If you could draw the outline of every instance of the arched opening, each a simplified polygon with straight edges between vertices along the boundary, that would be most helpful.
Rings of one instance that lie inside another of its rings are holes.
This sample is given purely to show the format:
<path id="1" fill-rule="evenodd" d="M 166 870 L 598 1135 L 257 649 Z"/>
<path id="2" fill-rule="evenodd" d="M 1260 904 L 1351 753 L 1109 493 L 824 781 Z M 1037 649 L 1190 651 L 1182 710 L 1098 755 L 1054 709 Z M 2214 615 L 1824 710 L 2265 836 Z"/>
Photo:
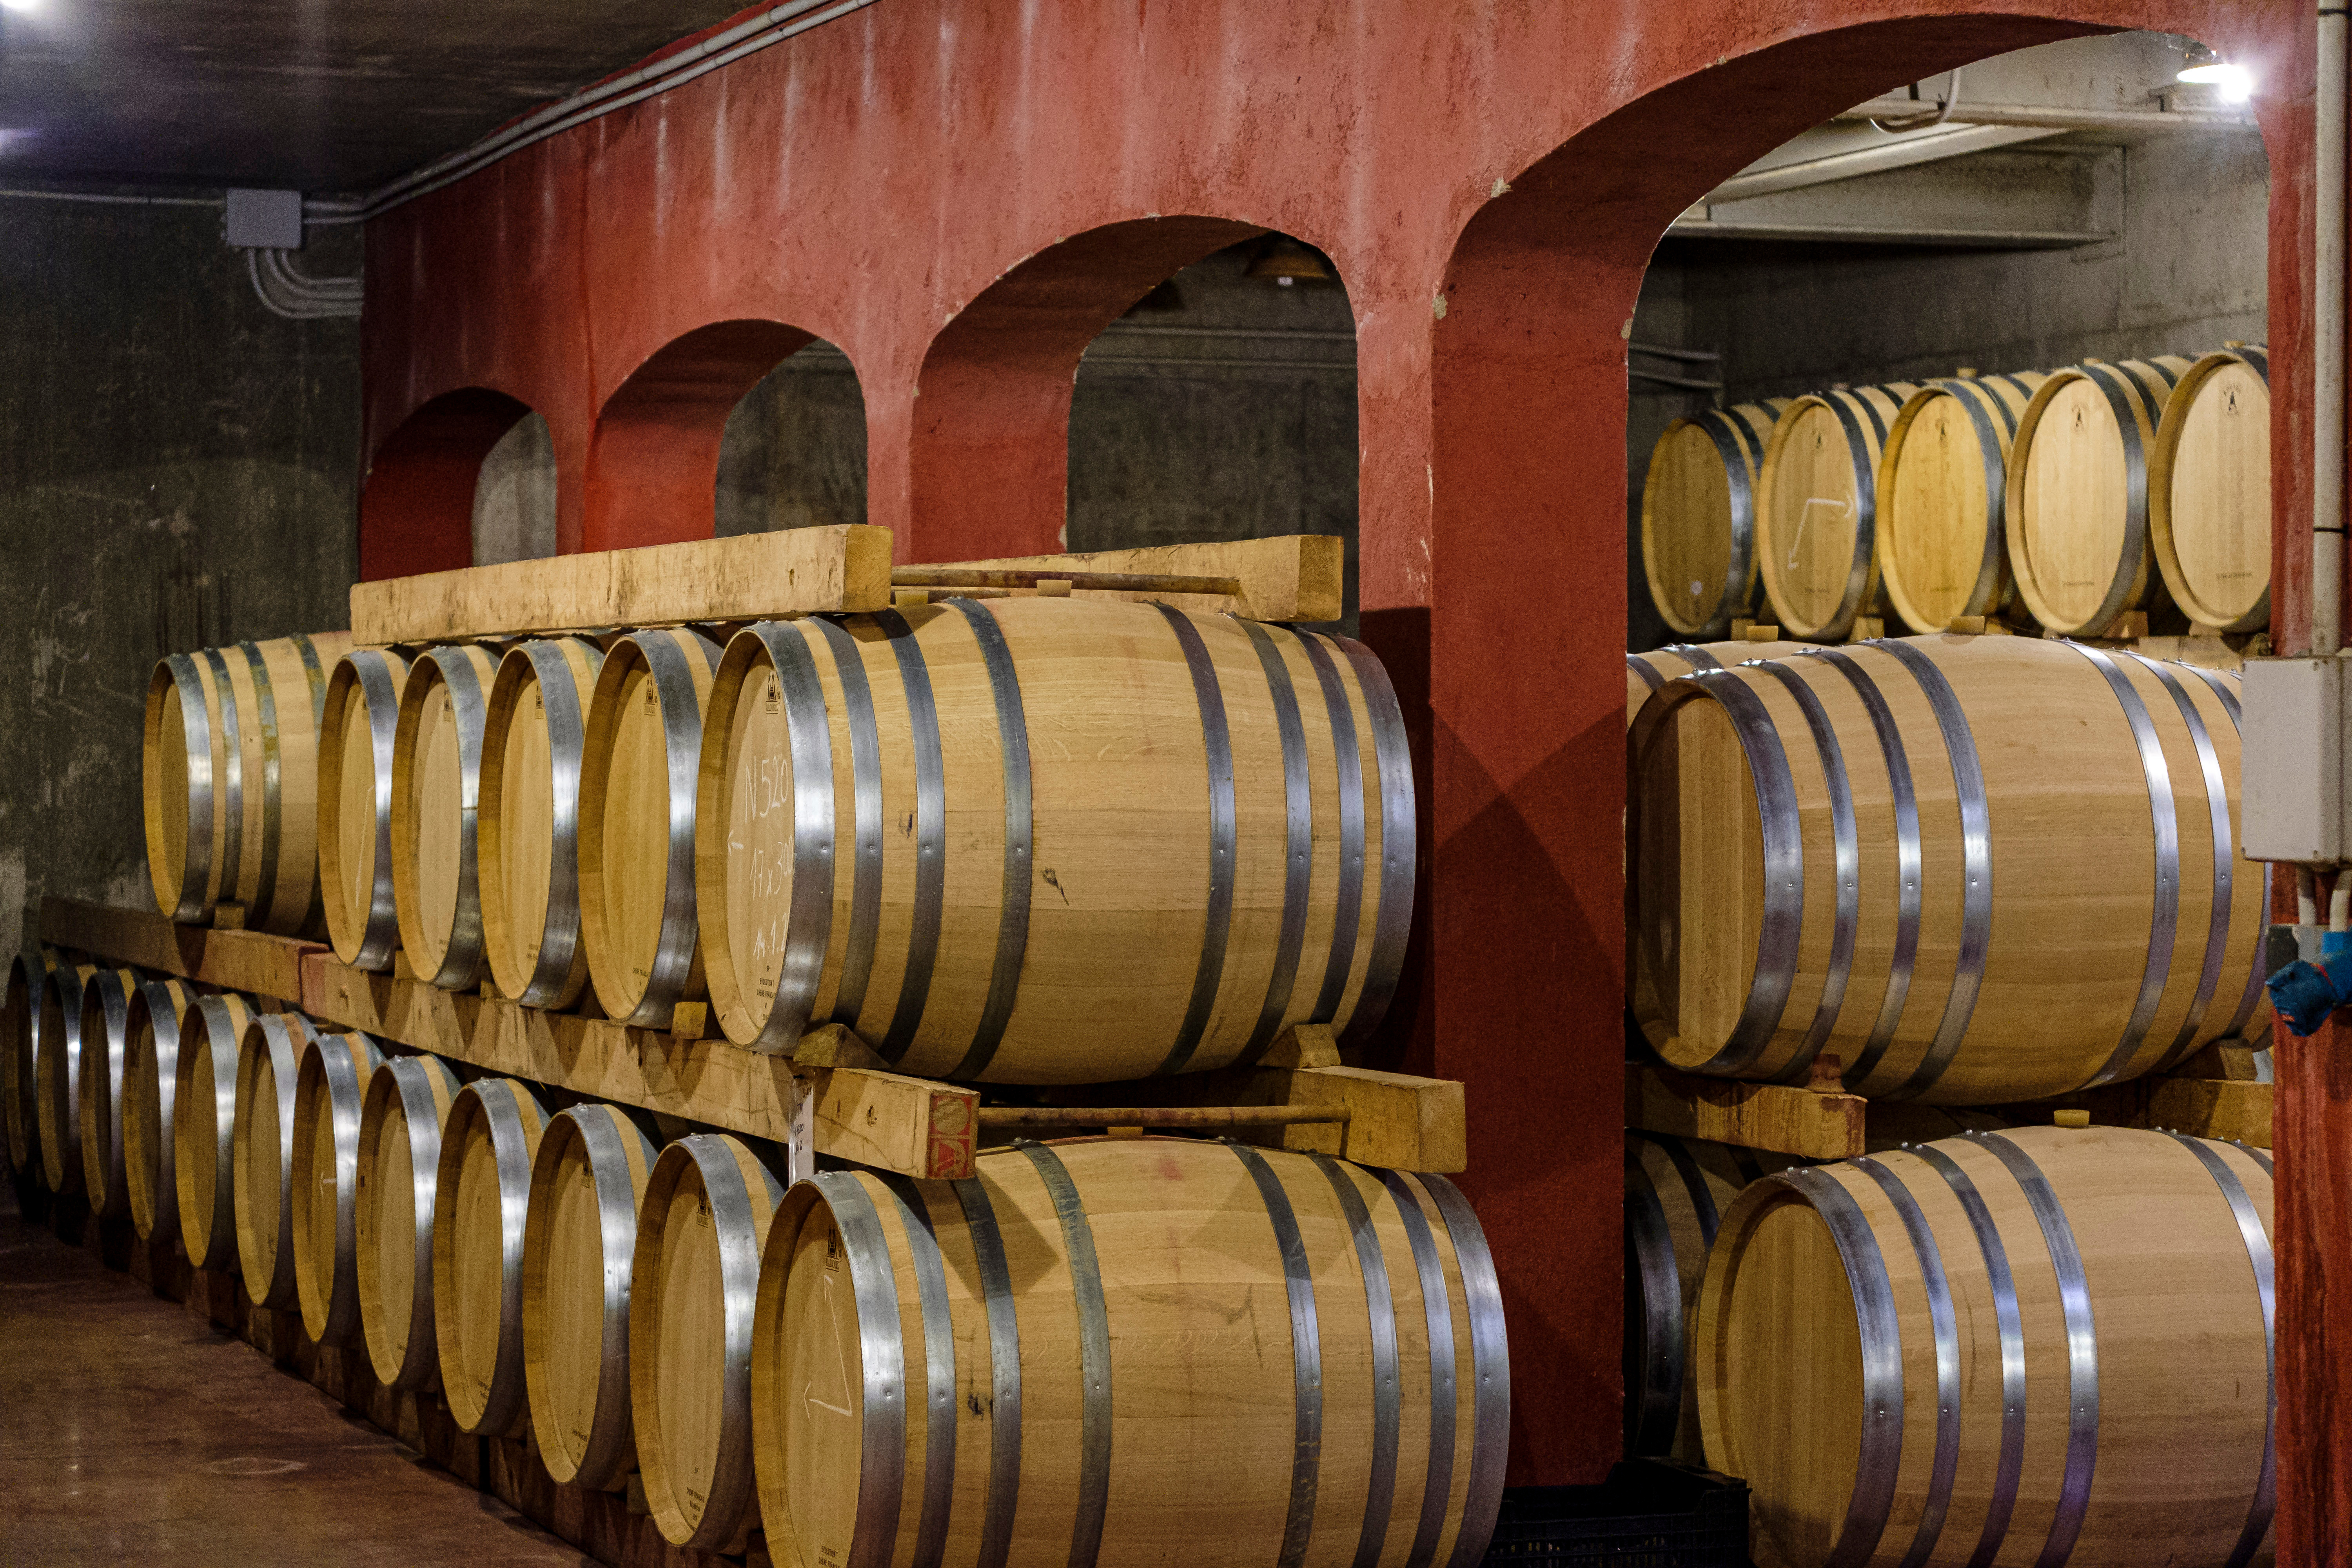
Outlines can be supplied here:
<path id="1" fill-rule="evenodd" d="M 1272 232 L 1216 251 L 1160 282 L 1094 339 L 1079 362 L 1069 413 L 1066 543 L 1075 552 L 1312 532 L 1342 536 L 1347 545 L 1345 629 L 1352 635 L 1357 619 L 1358 468 L 1355 325 L 1347 288 L 1330 259 L 1300 240 Z"/>
<path id="2" fill-rule="evenodd" d="M 856 373 L 837 350 L 802 329 L 762 319 L 713 323 L 684 334 L 650 356 L 605 401 L 590 444 L 583 546 L 592 550 L 659 543 L 813 523 L 864 521 L 864 403 Z"/>
<path id="3" fill-rule="evenodd" d="M 372 580 L 464 567 L 476 561 L 478 500 L 484 489 L 486 462 L 526 419 L 538 419 L 527 404 L 508 395 L 480 386 L 446 393 L 419 406 L 377 449 L 363 481 L 360 505 L 360 576 Z M 499 472 L 520 474 L 517 462 L 502 459 Z M 551 447 L 545 483 L 552 508 Z"/>
<path id="4" fill-rule="evenodd" d="M 551 556 L 557 553 L 557 471 L 551 433 L 544 417 L 534 412 L 518 420 L 483 459 L 474 496 L 472 521 L 472 563 L 481 565 Z"/>

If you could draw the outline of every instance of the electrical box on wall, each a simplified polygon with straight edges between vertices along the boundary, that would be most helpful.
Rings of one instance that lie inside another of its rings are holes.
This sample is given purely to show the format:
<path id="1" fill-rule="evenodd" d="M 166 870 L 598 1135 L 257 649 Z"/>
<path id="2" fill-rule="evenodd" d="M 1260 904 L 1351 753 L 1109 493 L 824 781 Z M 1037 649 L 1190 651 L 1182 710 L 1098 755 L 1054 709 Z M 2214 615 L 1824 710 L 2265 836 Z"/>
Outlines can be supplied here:
<path id="1" fill-rule="evenodd" d="M 226 195 L 226 236 L 228 246 L 244 248 L 299 249 L 304 246 L 302 195 L 298 190 L 230 189 Z"/>
<path id="2" fill-rule="evenodd" d="M 2244 666 L 2242 685 L 2242 823 L 2245 856 L 2256 860 L 2315 865 L 2342 864 L 2352 843 L 2352 825 L 2346 822 L 2344 745 L 2352 726 L 2346 721 L 2345 705 L 2352 691 L 2342 658 L 2250 659 Z"/>

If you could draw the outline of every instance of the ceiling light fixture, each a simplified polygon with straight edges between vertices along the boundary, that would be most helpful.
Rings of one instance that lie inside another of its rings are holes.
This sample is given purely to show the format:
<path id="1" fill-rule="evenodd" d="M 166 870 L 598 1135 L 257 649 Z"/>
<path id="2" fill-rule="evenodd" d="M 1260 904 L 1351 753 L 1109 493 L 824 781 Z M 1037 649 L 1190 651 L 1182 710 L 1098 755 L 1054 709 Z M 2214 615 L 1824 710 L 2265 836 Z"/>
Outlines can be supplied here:
<path id="1" fill-rule="evenodd" d="M 0 0 L 0 8 L 23 13 L 30 13 L 38 9 L 42 0 Z"/>
<path id="2" fill-rule="evenodd" d="M 1276 236 L 1265 244 L 1246 268 L 1246 277 L 1267 279 L 1281 287 L 1291 287 L 1301 281 L 1316 283 L 1337 281 L 1337 275 L 1320 252 L 1300 241 L 1286 236 Z"/>
<path id="3" fill-rule="evenodd" d="M 2229 102 L 2245 102 L 2252 95 L 2253 81 L 2252 73 L 2245 67 L 2226 62 L 2213 50 L 2203 44 L 2191 45 L 2184 68 L 2177 75 L 2177 81 L 2196 85 L 2211 85 L 2219 88 L 2222 98 Z"/>

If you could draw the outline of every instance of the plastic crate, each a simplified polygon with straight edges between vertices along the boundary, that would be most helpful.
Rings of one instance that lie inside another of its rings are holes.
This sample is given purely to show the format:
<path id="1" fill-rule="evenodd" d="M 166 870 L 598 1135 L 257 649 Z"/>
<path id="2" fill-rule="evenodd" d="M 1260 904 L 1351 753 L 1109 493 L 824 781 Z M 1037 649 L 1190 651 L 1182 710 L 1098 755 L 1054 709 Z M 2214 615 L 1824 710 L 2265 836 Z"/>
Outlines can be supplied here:
<path id="1" fill-rule="evenodd" d="M 1748 1485 L 1743 1481 L 1663 1459 L 1619 1461 L 1603 1485 L 1514 1488 L 1506 1490 L 1497 1523 L 1485 1559 L 1488 1564 L 1552 1565 L 1560 1568 L 1748 1568 Z"/>

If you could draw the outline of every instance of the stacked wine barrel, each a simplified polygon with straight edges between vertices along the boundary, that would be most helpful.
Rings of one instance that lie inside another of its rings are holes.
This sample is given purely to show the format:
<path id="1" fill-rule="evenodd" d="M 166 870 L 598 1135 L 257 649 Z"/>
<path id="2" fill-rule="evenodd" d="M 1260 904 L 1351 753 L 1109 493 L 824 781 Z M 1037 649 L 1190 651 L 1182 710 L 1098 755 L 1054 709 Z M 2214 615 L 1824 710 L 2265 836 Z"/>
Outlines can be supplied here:
<path id="1" fill-rule="evenodd" d="M 2267 626 L 2270 549 L 2270 425 L 2266 350 L 2234 343 L 2192 361 L 2174 354 L 2025 372 L 1828 390 L 1674 421 L 1654 447 L 1643 490 L 1642 535 L 1652 601 L 1672 633 L 1696 641 L 1729 636 L 1741 619 L 1769 620 L 1790 638 L 1841 643 L 1865 619 L 1890 619 L 1924 633 L 1975 617 L 2005 616 L 2068 636 L 2104 636 L 2137 612 L 2219 636 L 2251 633 Z"/>

